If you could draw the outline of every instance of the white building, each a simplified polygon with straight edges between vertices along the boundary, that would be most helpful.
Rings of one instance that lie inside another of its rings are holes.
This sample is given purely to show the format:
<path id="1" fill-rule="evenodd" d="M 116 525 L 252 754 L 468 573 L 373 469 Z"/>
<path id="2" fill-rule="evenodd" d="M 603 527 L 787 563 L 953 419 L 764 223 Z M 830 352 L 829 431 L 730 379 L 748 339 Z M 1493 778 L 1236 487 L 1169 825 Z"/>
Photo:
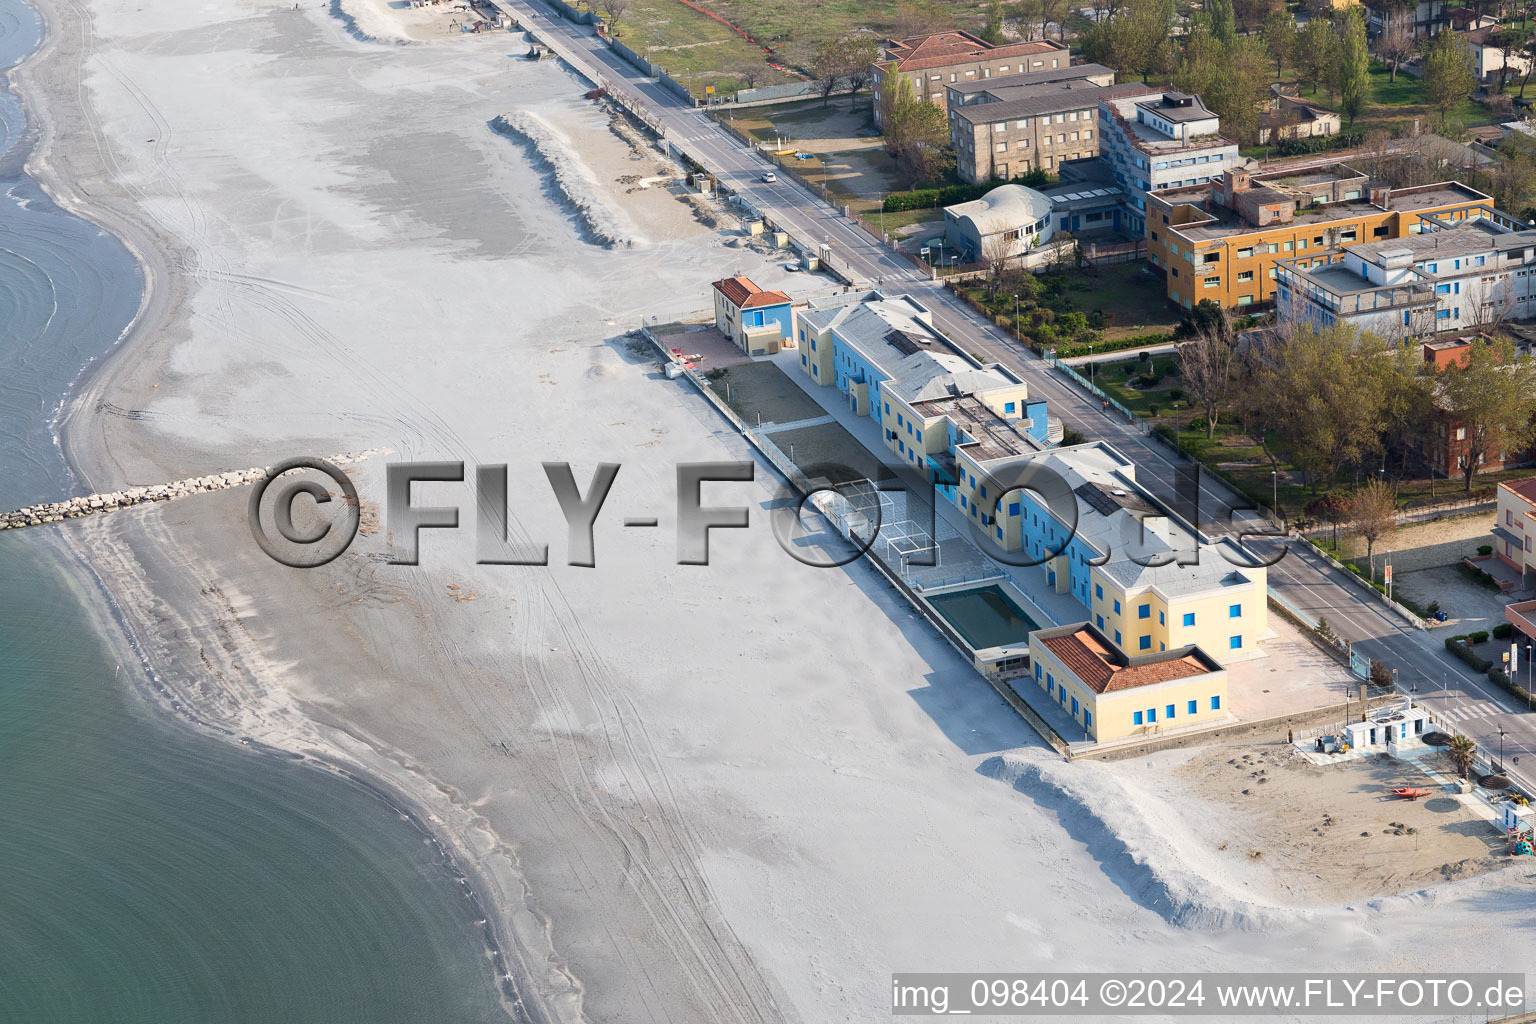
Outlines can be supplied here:
<path id="1" fill-rule="evenodd" d="M 1051 199 L 1034 189 L 1019 184 L 1006 184 L 993 189 L 980 199 L 945 208 L 945 240 L 962 251 L 968 259 L 1014 257 L 1045 245 L 1054 233 Z"/>
<path id="2" fill-rule="evenodd" d="M 1507 66 L 1506 77 L 1518 78 L 1530 70 L 1530 61 L 1519 53 L 1517 48 L 1509 50 L 1488 44 L 1491 37 L 1500 32 L 1503 26 L 1493 23 L 1463 33 L 1471 51 L 1474 70 L 1480 81 L 1494 81 Z"/>
<path id="3" fill-rule="evenodd" d="M 1342 321 L 1392 339 L 1486 327 L 1502 321 L 1536 316 L 1536 231 L 1501 213 L 1442 225 L 1427 219 L 1423 233 L 1331 250 L 1309 258 L 1276 261 L 1276 307 L 1279 318 L 1321 327 Z"/>
<path id="4" fill-rule="evenodd" d="M 1135 82 L 1106 89 L 1100 96 L 1100 147 L 1126 197 L 1134 219 L 1129 227 L 1133 234 L 1143 234 L 1147 191 L 1202 184 L 1242 163 L 1236 142 L 1220 133 L 1220 119 L 1205 107 L 1198 97 L 1171 90 L 1156 90 Z"/>

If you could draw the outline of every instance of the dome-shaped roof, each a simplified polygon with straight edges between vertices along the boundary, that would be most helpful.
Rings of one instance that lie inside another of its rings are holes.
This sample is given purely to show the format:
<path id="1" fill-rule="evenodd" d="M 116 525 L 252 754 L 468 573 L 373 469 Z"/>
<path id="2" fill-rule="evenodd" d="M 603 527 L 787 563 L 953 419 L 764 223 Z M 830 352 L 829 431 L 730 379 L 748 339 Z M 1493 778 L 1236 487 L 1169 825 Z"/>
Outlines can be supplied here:
<path id="1" fill-rule="evenodd" d="M 1048 219 L 1052 208 L 1051 200 L 1040 192 L 1020 184 L 1004 184 L 988 192 L 980 199 L 964 204 L 954 211 L 959 216 L 969 218 L 978 230 L 978 234 L 984 235 L 1003 230 L 1021 227 Z"/>

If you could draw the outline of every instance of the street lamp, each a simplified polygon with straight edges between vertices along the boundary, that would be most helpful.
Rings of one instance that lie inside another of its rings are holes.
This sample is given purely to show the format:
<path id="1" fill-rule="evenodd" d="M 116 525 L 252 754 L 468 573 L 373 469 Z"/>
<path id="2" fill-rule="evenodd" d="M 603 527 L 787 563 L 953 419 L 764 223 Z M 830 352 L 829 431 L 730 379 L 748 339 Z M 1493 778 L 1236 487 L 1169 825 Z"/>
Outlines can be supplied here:
<path id="1" fill-rule="evenodd" d="M 1279 518 L 1278 496 L 1278 479 L 1277 470 L 1272 469 L 1271 473 L 1272 479 L 1272 509 Z"/>
<path id="2" fill-rule="evenodd" d="M 1498 728 L 1498 733 L 1500 740 L 1500 754 L 1498 771 L 1501 775 L 1504 771 L 1503 755 L 1504 751 L 1504 738 L 1506 734 L 1501 723 Z"/>
<path id="3" fill-rule="evenodd" d="M 1014 294 L 1015 306 L 1015 315 L 1013 325 L 1016 339 L 1020 337 L 1019 324 L 1019 294 Z"/>

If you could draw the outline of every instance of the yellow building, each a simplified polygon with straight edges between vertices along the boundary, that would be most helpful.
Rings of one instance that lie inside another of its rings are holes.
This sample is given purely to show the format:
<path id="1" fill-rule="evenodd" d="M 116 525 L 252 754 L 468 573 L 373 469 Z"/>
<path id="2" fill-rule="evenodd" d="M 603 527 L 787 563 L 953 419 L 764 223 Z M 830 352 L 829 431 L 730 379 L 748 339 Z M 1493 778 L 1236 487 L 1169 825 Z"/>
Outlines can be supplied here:
<path id="1" fill-rule="evenodd" d="M 1035 631 L 1028 642 L 1035 684 L 1079 724 L 1093 741 L 1111 740 L 1193 726 L 1205 726 L 1228 719 L 1226 670 L 1196 645 L 1187 645 L 1151 654 L 1128 655 L 1090 623 L 1084 622 Z"/>
<path id="2" fill-rule="evenodd" d="M 1164 270 L 1168 300 L 1187 309 L 1204 299 L 1232 308 L 1266 304 L 1275 298 L 1275 262 L 1366 241 L 1417 234 L 1428 215 L 1456 220 L 1494 209 L 1490 197 L 1457 181 L 1400 189 L 1382 188 L 1351 167 L 1341 164 L 1330 167 L 1252 175 L 1239 171 L 1147 193 L 1147 261 Z"/>

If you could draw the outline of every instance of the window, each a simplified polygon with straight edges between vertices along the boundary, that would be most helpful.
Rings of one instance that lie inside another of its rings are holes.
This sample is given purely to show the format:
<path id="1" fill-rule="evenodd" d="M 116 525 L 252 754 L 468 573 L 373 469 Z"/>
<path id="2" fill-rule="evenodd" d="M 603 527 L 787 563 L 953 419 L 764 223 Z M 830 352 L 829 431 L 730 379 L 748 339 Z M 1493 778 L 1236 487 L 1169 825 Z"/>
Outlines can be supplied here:
<path id="1" fill-rule="evenodd" d="M 1121 605 L 1119 599 L 1113 599 L 1113 606 L 1115 614 L 1120 614 L 1121 610 Z"/>
<path id="2" fill-rule="evenodd" d="M 1195 625 L 1195 613 L 1184 613 L 1183 618 L 1183 626 L 1187 627 L 1191 627 Z"/>
<path id="3" fill-rule="evenodd" d="M 1198 713 L 1198 704 L 1197 700 L 1189 700 L 1187 703 L 1187 714 L 1194 715 Z"/>
<path id="4" fill-rule="evenodd" d="M 1175 718 L 1175 705 L 1170 704 L 1165 707 L 1165 715 L 1166 719 L 1171 720 Z"/>
<path id="5" fill-rule="evenodd" d="M 1071 706 L 1074 717 L 1079 713 L 1079 706 L 1077 698 L 1075 696 L 1071 698 Z"/>
<path id="6" fill-rule="evenodd" d="M 1102 585 L 1095 584 L 1095 595 L 1098 600 L 1103 600 L 1103 594 Z"/>
<path id="7" fill-rule="evenodd" d="M 1092 715 L 1091 711 L 1084 711 L 1084 722 L 1085 728 L 1092 728 Z"/>
<path id="8" fill-rule="evenodd" d="M 1155 723 L 1157 720 L 1157 712 L 1155 708 L 1149 708 L 1146 712 L 1146 719 L 1148 723 Z"/>
<path id="9" fill-rule="evenodd" d="M 1098 614 L 1100 615 L 1096 615 L 1096 627 L 1102 630 L 1104 626 L 1104 622 L 1102 614 Z"/>
<path id="10" fill-rule="evenodd" d="M 1005 153 L 1007 150 L 1007 146 L 1006 142 L 1000 142 L 995 145 L 995 152 L 1000 153 Z"/>
<path id="11" fill-rule="evenodd" d="M 1054 695 L 1055 691 L 1054 675 L 1047 674 L 1047 689 L 1049 694 Z"/>
<path id="12" fill-rule="evenodd" d="M 1239 283 L 1252 282 L 1254 279 L 1254 275 L 1253 271 L 1243 271 L 1238 273 L 1237 280 Z"/>
<path id="13" fill-rule="evenodd" d="M 814 352 L 816 351 L 816 339 L 812 338 L 810 342 L 811 351 Z"/>
<path id="14" fill-rule="evenodd" d="M 1035 668 L 1035 672 L 1034 674 L 1037 682 L 1041 679 L 1042 673 L 1042 668 L 1040 664 L 1036 663 Z"/>
<path id="15" fill-rule="evenodd" d="M 1242 649 L 1243 643 L 1241 635 L 1231 636 L 1229 640 L 1229 649 L 1236 650 Z"/>
<path id="16" fill-rule="evenodd" d="M 1008 507 L 1008 514 L 1013 517 L 1018 517 L 1021 513 L 1021 507 L 1019 502 L 1011 502 Z"/>
<path id="17" fill-rule="evenodd" d="M 1142 711 L 1133 712 L 1133 725 L 1140 725 L 1144 724 L 1144 715 Z"/>
<path id="18" fill-rule="evenodd" d="M 1149 619 L 1151 611 L 1150 604 L 1143 604 L 1138 607 L 1138 619 Z"/>
<path id="19" fill-rule="evenodd" d="M 1123 646 L 1123 642 L 1121 633 L 1119 630 L 1115 630 L 1114 639 L 1117 646 Z"/>
<path id="20" fill-rule="evenodd" d="M 1151 650 L 1151 641 L 1152 639 L 1150 635 L 1142 635 L 1139 639 L 1139 650 Z"/>
<path id="21" fill-rule="evenodd" d="M 1238 249 L 1236 254 L 1237 258 L 1250 258 L 1253 254 L 1253 249 L 1251 246 Z"/>
<path id="22" fill-rule="evenodd" d="M 801 358 L 802 364 L 803 366 L 807 365 L 808 360 L 806 355 L 802 353 Z"/>
<path id="23" fill-rule="evenodd" d="M 1241 604 L 1234 604 L 1229 606 L 1229 618 L 1240 618 L 1242 615 L 1242 608 Z"/>
<path id="24" fill-rule="evenodd" d="M 1204 288 L 1215 288 L 1220 286 L 1220 282 L 1221 280 L 1219 276 L 1205 277 L 1202 283 Z"/>
<path id="25" fill-rule="evenodd" d="M 1166 624 L 1166 619 L 1165 614 L 1161 609 L 1158 614 L 1159 625 L 1162 626 Z"/>
<path id="26" fill-rule="evenodd" d="M 1221 704 L 1221 700 L 1220 696 L 1212 696 L 1210 699 L 1211 710 L 1220 710 Z"/>
<path id="27" fill-rule="evenodd" d="M 1340 238 L 1340 244 L 1357 241 L 1358 232 L 1355 230 L 1341 231 Z"/>

